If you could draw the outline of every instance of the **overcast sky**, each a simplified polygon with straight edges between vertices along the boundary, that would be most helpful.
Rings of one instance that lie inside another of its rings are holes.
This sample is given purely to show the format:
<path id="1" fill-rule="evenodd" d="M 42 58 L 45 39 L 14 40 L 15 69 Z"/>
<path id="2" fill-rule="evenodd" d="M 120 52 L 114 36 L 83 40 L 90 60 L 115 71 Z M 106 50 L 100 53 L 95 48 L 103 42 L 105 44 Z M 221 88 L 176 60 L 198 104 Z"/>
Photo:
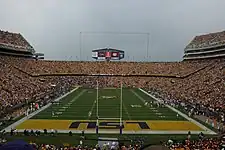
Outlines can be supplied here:
<path id="1" fill-rule="evenodd" d="M 91 59 L 91 50 L 104 47 L 111 47 L 124 50 L 127 59 L 141 60 L 146 59 L 147 51 L 147 34 L 140 35 L 136 34 L 97 34 L 85 33 L 85 31 L 104 32 L 102 31 L 117 32 L 136 32 L 149 33 L 149 61 L 177 61 L 182 60 L 183 51 L 185 47 L 195 35 L 212 32 L 221 31 L 225 29 L 225 0 L 0 0 L 0 29 L 15 32 L 20 32 L 31 44 L 37 52 L 43 52 L 46 59 L 54 59 L 61 60 L 65 59 L 75 60 L 80 58 L 80 34 L 82 38 L 82 59 Z"/>

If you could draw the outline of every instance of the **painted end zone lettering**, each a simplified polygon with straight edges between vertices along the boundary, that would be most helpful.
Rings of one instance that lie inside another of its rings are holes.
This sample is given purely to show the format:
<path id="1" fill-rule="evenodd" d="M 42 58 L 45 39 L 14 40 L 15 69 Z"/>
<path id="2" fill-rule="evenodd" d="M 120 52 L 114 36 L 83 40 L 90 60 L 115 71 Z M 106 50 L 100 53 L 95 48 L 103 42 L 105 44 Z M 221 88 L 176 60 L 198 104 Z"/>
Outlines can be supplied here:
<path id="1" fill-rule="evenodd" d="M 83 123 L 87 124 L 87 129 L 95 129 L 96 127 L 96 122 L 86 121 L 75 121 L 77 122 L 72 122 L 70 126 L 69 125 L 70 130 L 71 128 L 75 129 L 79 128 L 80 124 Z"/>
<path id="2" fill-rule="evenodd" d="M 93 121 L 75 121 L 77 122 L 72 122 L 70 126 L 68 127 L 71 129 L 78 129 L 80 125 L 80 124 L 85 123 L 83 124 L 87 124 L 87 129 L 95 129 L 97 125 L 97 122 Z M 99 129 L 120 129 L 120 123 L 118 122 L 107 121 L 103 121 L 99 123 Z M 135 122 L 124 122 L 127 124 L 134 124 L 138 125 L 141 129 L 150 129 L 149 125 L 144 121 L 137 121 Z M 123 123 L 122 128 L 124 128 L 124 124 Z"/>
<path id="3" fill-rule="evenodd" d="M 151 131 L 186 131 L 204 131 L 204 130 L 192 123 L 188 121 L 170 121 L 164 120 L 166 121 L 148 120 L 123 120 L 123 130 L 128 132 L 132 131 L 137 131 L 137 132 L 142 130 Z M 81 130 L 79 131 L 86 130 L 95 130 L 97 126 L 97 121 L 95 120 L 63 120 L 53 119 L 49 120 L 45 119 L 30 119 L 26 121 L 15 127 L 19 130 L 30 129 L 45 129 L 49 130 L 51 129 L 64 130 L 63 132 L 66 130 Z M 115 120 L 102 120 L 100 121 L 99 122 L 99 129 L 106 130 L 119 130 L 119 121 Z"/>
<path id="4" fill-rule="evenodd" d="M 125 122 L 128 124 L 138 124 L 141 129 L 150 129 L 149 125 L 145 122 Z"/>
<path id="5" fill-rule="evenodd" d="M 120 123 L 118 122 L 100 122 L 99 125 L 99 129 L 120 129 Z M 122 125 L 122 128 L 124 128 L 124 125 Z"/>

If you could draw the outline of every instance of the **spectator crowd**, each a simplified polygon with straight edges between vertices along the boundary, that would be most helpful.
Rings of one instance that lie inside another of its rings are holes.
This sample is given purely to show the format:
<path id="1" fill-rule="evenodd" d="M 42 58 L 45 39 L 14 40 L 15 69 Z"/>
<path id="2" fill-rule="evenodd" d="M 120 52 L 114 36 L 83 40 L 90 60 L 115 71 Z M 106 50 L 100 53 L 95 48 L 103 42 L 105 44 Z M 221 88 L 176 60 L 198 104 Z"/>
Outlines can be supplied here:
<path id="1" fill-rule="evenodd" d="M 58 146 L 57 146 L 53 144 L 42 144 L 30 143 L 29 145 L 29 149 L 25 149 L 28 150 L 139 150 L 141 148 L 140 145 L 126 145 L 120 144 L 122 145 L 114 144 L 114 142 L 110 144 L 108 143 L 106 143 L 101 146 L 98 144 L 97 144 L 94 146 L 87 146 L 80 144 L 82 145 L 64 146 L 66 145 Z M 0 150 L 4 150 L 2 149 L 1 148 L 1 144 L 0 146 Z M 27 145 L 26 148 L 28 147 Z M 2 146 L 4 146 L 3 144 Z"/>
<path id="2" fill-rule="evenodd" d="M 213 47 L 220 46 L 224 46 L 225 42 L 225 31 L 223 31 L 221 32 L 211 33 L 203 35 L 197 36 L 187 45 L 186 50 L 193 49 L 197 49 Z"/>
<path id="3" fill-rule="evenodd" d="M 13 33 L 6 31 L 4 31 L 0 30 L 0 47 L 3 48 L 8 48 L 12 49 L 21 50 L 25 51 L 33 49 L 33 48 L 20 33 Z"/>
<path id="4" fill-rule="evenodd" d="M 132 141 L 128 142 L 127 140 L 126 145 L 123 140 L 115 141 L 105 141 L 98 143 L 98 141 L 96 145 L 85 145 L 89 142 L 86 141 L 84 145 L 83 140 L 84 140 L 81 136 L 80 139 L 81 140 L 75 139 L 79 141 L 79 145 L 69 144 L 46 144 L 48 143 L 43 144 L 39 143 L 31 142 L 29 144 L 24 142 L 24 148 L 26 148 L 26 150 L 140 150 L 144 149 L 149 150 L 198 150 L 223 150 L 225 147 L 225 136 L 221 136 L 213 137 L 209 138 L 205 137 L 203 133 L 200 133 L 196 139 L 192 139 L 190 135 L 190 133 L 188 133 L 187 138 L 183 140 L 169 139 L 167 140 L 169 141 L 162 141 L 157 145 L 146 144 L 143 142 L 141 143 L 137 141 Z M 0 143 L 0 150 L 5 150 L 3 149 L 9 145 L 6 140 L 4 140 L 1 145 L 1 140 Z M 12 147 L 16 148 L 16 140 Z M 17 146 L 21 148 L 21 144 Z M 36 134 L 36 131 L 35 133 L 32 134 Z M 36 135 L 39 136 L 41 135 Z"/>
<path id="5" fill-rule="evenodd" d="M 199 135 L 199 139 L 193 140 L 187 138 L 186 140 L 177 142 L 170 139 L 168 141 L 166 144 L 170 149 L 171 150 L 223 150 L 225 147 L 225 137 L 221 136 L 223 137 L 207 138 L 206 139 L 202 133 L 201 132 Z"/>
<path id="6" fill-rule="evenodd" d="M 130 87 L 137 87 L 144 88 L 148 91 L 153 92 L 159 97 L 168 102 L 181 104 L 193 110 L 198 110 L 195 113 L 201 114 L 224 122 L 224 112 L 225 80 L 224 76 L 225 72 L 225 64 L 224 60 L 193 61 L 185 62 L 157 63 L 135 62 L 82 62 L 50 61 L 36 60 L 21 58 L 16 58 L 8 56 L 0 56 L 0 92 L 1 96 L 0 100 L 1 114 L 9 108 L 32 101 L 46 101 L 61 94 L 66 92 L 76 85 L 88 87 L 95 87 L 97 79 L 100 87 L 120 86 L 120 82 L 123 81 L 123 86 Z M 69 76 L 71 73 L 75 75 L 78 74 L 86 74 L 79 76 Z M 125 77 L 112 76 L 115 75 L 129 75 Z M 105 76 L 92 76 L 97 74 Z M 58 74 L 64 75 L 62 76 L 54 76 Z M 44 76 L 49 74 L 53 76 Z M 145 75 L 147 76 L 139 76 L 137 75 Z M 137 76 L 128 76 L 130 75 L 135 75 Z"/>

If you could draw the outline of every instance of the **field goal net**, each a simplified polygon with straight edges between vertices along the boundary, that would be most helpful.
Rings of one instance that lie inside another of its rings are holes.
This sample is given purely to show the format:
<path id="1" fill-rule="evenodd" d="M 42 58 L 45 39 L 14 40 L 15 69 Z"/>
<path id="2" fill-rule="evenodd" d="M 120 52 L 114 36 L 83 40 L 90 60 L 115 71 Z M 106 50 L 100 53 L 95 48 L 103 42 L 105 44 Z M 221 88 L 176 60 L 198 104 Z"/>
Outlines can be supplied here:
<path id="1" fill-rule="evenodd" d="M 123 124 L 122 111 L 123 107 L 122 88 L 122 81 L 120 88 L 106 87 L 99 87 L 98 81 L 97 80 L 96 91 L 96 132 L 97 134 L 102 131 L 105 133 L 105 132 L 109 132 L 118 133 L 122 134 Z"/>

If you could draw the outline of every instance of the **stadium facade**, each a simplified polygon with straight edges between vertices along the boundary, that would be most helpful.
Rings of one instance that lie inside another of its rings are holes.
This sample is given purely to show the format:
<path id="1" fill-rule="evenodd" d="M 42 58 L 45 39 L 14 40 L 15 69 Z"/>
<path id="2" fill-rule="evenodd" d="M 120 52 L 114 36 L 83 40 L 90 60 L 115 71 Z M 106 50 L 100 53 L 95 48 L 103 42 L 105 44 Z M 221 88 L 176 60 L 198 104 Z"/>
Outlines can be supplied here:
<path id="1" fill-rule="evenodd" d="M 203 35 L 197 36 L 187 45 L 184 51 L 184 54 L 183 59 L 185 60 L 189 60 L 206 59 L 225 58 L 225 31 L 223 31 L 221 32 L 211 33 Z"/>
<path id="2" fill-rule="evenodd" d="M 42 53 L 36 53 L 35 50 L 25 38 L 19 33 L 14 33 L 6 31 L 4 31 L 0 30 L 0 53 L 1 55 L 5 55 L 21 57 L 31 58 L 40 59 L 44 59 L 44 54 Z"/>

